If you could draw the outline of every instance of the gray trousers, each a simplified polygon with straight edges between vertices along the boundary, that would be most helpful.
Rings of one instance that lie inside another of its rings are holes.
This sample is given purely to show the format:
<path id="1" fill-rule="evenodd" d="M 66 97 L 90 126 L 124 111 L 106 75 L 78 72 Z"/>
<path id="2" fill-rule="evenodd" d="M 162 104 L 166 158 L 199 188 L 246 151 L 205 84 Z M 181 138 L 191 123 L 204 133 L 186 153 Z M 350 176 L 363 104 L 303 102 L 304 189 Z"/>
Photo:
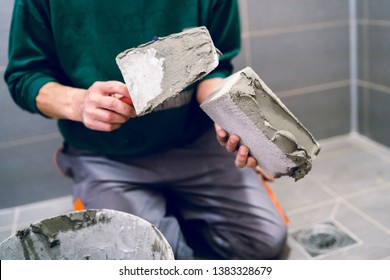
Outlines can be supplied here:
<path id="1" fill-rule="evenodd" d="M 114 209 L 134 214 L 156 225 L 164 235 L 172 247 L 176 259 L 190 259 L 194 257 L 210 259 L 268 259 L 277 257 L 286 242 L 286 226 L 270 197 L 253 170 L 247 168 L 239 169 L 234 166 L 234 155 L 229 153 L 217 143 L 214 132 L 210 131 L 192 144 L 170 151 L 138 158 L 126 158 L 114 159 L 91 154 L 87 155 L 76 149 L 68 148 L 57 154 L 57 162 L 63 173 L 74 179 L 73 195 L 74 199 L 81 199 L 86 209 Z"/>

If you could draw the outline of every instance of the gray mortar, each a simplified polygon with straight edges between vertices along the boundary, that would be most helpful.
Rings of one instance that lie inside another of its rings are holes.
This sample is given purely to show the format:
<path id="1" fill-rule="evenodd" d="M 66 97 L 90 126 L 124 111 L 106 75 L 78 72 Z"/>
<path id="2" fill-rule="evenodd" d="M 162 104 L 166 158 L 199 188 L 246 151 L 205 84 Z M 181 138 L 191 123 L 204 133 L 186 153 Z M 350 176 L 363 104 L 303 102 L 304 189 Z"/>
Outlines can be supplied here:
<path id="1" fill-rule="evenodd" d="M 128 87 L 138 116 L 148 113 L 168 99 L 174 97 L 187 87 L 191 85 L 206 75 L 218 66 L 218 52 L 214 46 L 208 30 L 204 27 L 197 27 L 178 33 L 170 35 L 125 51 L 121 53 L 116 57 L 116 61 L 123 75 L 125 82 Z"/>
<path id="2" fill-rule="evenodd" d="M 173 259 L 173 252 L 165 238 L 157 228 L 148 222 L 140 218 L 124 212 L 104 209 L 100 210 L 85 210 L 47 219 L 19 231 L 0 244 L 0 259 L 71 259 L 75 260 L 88 259 Z"/>
<path id="3" fill-rule="evenodd" d="M 242 144 L 246 145 L 250 150 L 251 155 L 256 158 L 261 168 L 269 175 L 276 178 L 286 174 L 297 180 L 303 178 L 311 169 L 313 160 L 320 151 L 319 145 L 312 135 L 267 86 L 251 68 L 247 67 L 227 78 L 218 90 L 211 95 L 201 104 L 201 108 L 218 124 L 231 134 L 236 134 L 240 136 Z"/>

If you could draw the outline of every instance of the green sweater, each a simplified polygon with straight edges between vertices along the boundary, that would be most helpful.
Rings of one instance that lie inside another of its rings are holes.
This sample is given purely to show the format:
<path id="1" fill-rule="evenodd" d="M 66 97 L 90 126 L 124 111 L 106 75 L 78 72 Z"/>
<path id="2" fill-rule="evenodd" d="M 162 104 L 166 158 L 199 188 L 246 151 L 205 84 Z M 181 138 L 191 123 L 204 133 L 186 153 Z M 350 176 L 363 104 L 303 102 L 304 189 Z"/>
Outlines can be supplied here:
<path id="1" fill-rule="evenodd" d="M 65 85 L 87 89 L 96 81 L 116 80 L 124 81 L 115 61 L 116 55 L 124 50 L 152 40 L 154 36 L 162 37 L 174 33 L 180 32 L 187 28 L 203 25 L 207 27 L 217 48 L 224 54 L 220 59 L 220 65 L 206 78 L 219 77 L 226 77 L 232 73 L 231 59 L 238 54 L 240 47 L 240 31 L 237 1 L 230 0 L 111 0 L 15 0 L 15 4 L 9 42 L 9 62 L 4 76 L 14 101 L 22 108 L 34 113 L 38 113 L 35 100 L 40 88 L 49 81 L 56 81 Z M 109 156 L 138 156 L 166 150 L 184 145 L 193 141 L 212 126 L 211 120 L 200 110 L 193 93 L 190 101 L 171 109 L 154 112 L 144 116 L 131 119 L 119 129 L 112 132 L 99 132 L 88 129 L 82 123 L 68 120 L 59 120 L 58 124 L 65 141 L 73 147 Z"/>

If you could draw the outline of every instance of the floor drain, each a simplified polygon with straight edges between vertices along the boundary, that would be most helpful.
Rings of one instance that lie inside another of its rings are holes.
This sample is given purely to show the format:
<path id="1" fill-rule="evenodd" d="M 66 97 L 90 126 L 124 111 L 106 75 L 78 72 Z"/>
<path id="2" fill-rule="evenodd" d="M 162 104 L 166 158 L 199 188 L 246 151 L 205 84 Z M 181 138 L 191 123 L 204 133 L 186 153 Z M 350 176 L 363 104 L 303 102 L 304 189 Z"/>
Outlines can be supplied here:
<path id="1" fill-rule="evenodd" d="M 292 237 L 303 246 L 308 253 L 313 257 L 317 257 L 318 256 L 347 246 L 356 243 L 356 241 L 336 226 L 334 223 L 328 221 L 322 223 L 313 225 L 302 229 L 292 233 Z"/>

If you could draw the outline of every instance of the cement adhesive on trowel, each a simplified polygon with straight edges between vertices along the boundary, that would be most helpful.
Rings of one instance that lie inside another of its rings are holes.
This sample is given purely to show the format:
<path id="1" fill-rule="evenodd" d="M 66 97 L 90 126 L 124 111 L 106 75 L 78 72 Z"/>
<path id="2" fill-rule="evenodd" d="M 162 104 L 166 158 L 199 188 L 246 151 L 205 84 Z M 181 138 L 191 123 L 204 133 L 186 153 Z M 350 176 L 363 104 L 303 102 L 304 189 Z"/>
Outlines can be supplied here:
<path id="1" fill-rule="evenodd" d="M 255 157 L 260 167 L 271 177 L 279 177 L 283 175 L 289 175 L 297 180 L 303 178 L 311 169 L 312 161 L 320 151 L 319 145 L 311 134 L 266 85 L 252 69 L 248 67 L 225 79 L 220 88 L 206 99 L 201 105 L 202 109 L 218 124 L 230 134 L 237 134 L 241 140 L 241 144 L 246 145 L 250 150 L 251 155 Z"/>
<path id="2" fill-rule="evenodd" d="M 204 27 L 197 27 L 178 33 L 170 35 L 125 51 L 121 53 L 116 57 L 116 61 L 122 73 L 125 82 L 128 87 L 137 115 L 140 116 L 150 112 L 167 100 L 174 97 L 186 88 L 209 73 L 218 66 L 218 53 L 213 43 L 208 30 Z"/>

